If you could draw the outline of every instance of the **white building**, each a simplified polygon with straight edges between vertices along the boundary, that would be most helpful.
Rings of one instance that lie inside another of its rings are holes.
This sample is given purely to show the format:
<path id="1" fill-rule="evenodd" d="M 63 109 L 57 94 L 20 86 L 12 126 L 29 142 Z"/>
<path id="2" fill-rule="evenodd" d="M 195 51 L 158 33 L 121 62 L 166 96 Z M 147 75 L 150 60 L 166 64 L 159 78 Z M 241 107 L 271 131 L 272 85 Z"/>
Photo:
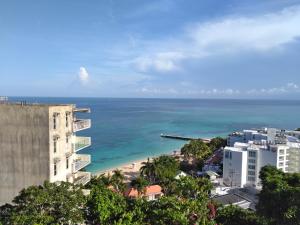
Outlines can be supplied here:
<path id="1" fill-rule="evenodd" d="M 287 131 L 272 129 L 266 129 L 262 130 L 247 130 L 241 133 L 235 133 L 229 136 L 228 143 L 231 146 L 224 149 L 223 168 L 223 183 L 229 186 L 246 187 L 244 186 L 260 187 L 259 173 L 261 168 L 266 165 L 273 165 L 285 172 L 300 172 L 300 141 L 294 136 L 296 135 L 290 136 L 292 131 L 285 132 Z"/>

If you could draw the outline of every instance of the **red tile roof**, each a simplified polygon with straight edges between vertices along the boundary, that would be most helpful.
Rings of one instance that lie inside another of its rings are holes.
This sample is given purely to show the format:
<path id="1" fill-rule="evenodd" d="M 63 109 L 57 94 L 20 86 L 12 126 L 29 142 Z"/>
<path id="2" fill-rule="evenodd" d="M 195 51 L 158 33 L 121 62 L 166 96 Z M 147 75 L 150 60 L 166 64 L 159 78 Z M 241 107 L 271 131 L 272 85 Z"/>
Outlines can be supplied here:
<path id="1" fill-rule="evenodd" d="M 152 186 L 147 186 L 145 192 L 141 195 L 144 196 L 148 196 L 162 193 L 162 189 L 161 186 L 157 185 L 150 185 Z M 125 192 L 125 196 L 130 197 L 138 197 L 139 195 L 138 196 L 138 191 L 134 188 L 130 188 Z"/>

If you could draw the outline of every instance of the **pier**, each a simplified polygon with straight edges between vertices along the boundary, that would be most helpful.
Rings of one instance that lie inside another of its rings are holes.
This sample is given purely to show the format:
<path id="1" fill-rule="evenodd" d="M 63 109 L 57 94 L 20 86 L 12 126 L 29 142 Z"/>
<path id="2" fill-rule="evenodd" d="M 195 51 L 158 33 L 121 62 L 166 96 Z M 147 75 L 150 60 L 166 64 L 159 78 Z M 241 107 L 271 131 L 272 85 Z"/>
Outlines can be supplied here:
<path id="1" fill-rule="evenodd" d="M 187 141 L 196 140 L 201 140 L 206 143 L 209 143 L 211 139 L 205 138 L 199 138 L 189 137 L 177 135 L 163 134 L 159 135 L 163 138 L 174 139 Z"/>

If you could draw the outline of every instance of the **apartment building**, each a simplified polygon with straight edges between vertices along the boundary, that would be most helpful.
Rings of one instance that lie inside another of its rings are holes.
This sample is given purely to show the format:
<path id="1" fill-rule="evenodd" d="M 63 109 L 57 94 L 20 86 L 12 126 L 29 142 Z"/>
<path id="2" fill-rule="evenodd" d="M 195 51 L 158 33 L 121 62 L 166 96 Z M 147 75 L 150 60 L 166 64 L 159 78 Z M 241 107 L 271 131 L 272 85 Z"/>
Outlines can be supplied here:
<path id="1" fill-rule="evenodd" d="M 223 183 L 229 186 L 243 187 L 248 186 L 259 188 L 261 186 L 259 176 L 260 169 L 266 165 L 273 165 L 285 172 L 300 172 L 300 141 L 297 137 L 297 134 L 292 131 L 288 131 L 269 128 L 270 129 L 256 130 L 248 130 L 230 135 L 229 134 L 228 141 L 229 146 L 224 148 L 223 169 Z"/>
<path id="2" fill-rule="evenodd" d="M 91 145 L 91 138 L 76 136 L 76 132 L 86 129 L 91 128 L 91 119 L 77 119 L 77 114 L 90 112 L 90 109 L 78 109 L 75 105 L 69 104 L 62 105 L 46 104 L 26 104 L 25 102 L 17 103 L 2 101 L 0 104 L 0 205 L 11 201 L 22 189 L 32 185 L 41 185 L 46 180 L 54 182 L 66 181 L 77 184 L 85 184 L 90 181 L 91 174 L 88 172 L 80 171 L 91 162 L 91 156 L 87 154 L 80 154 L 79 151 Z"/>

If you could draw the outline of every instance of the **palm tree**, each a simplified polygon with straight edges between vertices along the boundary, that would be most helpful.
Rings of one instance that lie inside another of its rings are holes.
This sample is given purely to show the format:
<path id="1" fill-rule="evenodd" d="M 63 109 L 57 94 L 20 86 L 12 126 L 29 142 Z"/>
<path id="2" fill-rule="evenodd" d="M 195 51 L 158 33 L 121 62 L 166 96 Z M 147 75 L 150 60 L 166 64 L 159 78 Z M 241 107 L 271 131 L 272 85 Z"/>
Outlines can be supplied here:
<path id="1" fill-rule="evenodd" d="M 110 174 L 108 173 L 107 175 L 103 174 L 102 173 L 99 177 L 99 182 L 106 186 L 108 186 L 112 184 L 112 178 Z"/>
<path id="2" fill-rule="evenodd" d="M 155 175 L 156 181 L 160 182 L 164 182 L 164 180 L 169 179 L 173 179 L 176 175 L 177 172 L 179 168 L 179 163 L 177 159 L 171 156 L 167 155 L 163 155 L 153 160 L 154 166 L 155 164 Z"/>
<path id="3" fill-rule="evenodd" d="M 148 158 L 147 162 L 142 162 L 142 165 L 144 166 L 141 166 L 140 171 L 141 176 L 143 176 L 147 178 L 150 182 L 151 183 L 155 182 L 154 181 L 155 176 L 155 172 L 156 168 L 155 169 L 155 164 L 154 162 L 150 162 L 150 159 Z"/>
<path id="4" fill-rule="evenodd" d="M 122 171 L 117 169 L 113 171 L 113 175 L 111 177 L 111 182 L 112 186 L 117 190 L 115 191 L 122 192 L 123 192 L 125 188 L 125 184 L 124 183 L 125 177 L 122 172 Z"/>
<path id="5" fill-rule="evenodd" d="M 149 183 L 146 179 L 141 176 L 140 176 L 135 179 L 131 181 L 131 186 L 137 190 L 138 194 L 139 197 L 141 194 L 145 194 L 146 188 L 149 184 Z"/>

